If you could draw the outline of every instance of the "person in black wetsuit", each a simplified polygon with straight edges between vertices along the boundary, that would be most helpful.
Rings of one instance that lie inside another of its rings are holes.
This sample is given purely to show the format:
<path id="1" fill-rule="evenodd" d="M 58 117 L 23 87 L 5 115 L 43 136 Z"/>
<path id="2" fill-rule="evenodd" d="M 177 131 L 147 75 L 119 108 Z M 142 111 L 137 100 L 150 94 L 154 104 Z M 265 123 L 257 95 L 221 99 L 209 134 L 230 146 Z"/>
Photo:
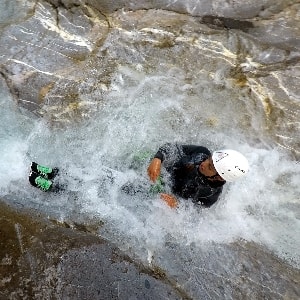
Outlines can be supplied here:
<path id="1" fill-rule="evenodd" d="M 161 171 L 162 163 L 171 177 L 171 189 L 174 194 L 185 199 L 192 199 L 193 202 L 209 207 L 217 201 L 222 191 L 224 184 L 228 181 L 233 181 L 247 173 L 249 168 L 247 159 L 239 152 L 232 150 L 221 150 L 211 153 L 206 147 L 193 145 L 186 145 L 172 144 L 168 143 L 159 148 L 148 168 L 148 174 L 151 180 L 155 182 L 159 176 Z M 161 196 L 171 207 L 177 207 L 177 201 L 174 196 L 162 193 Z"/>

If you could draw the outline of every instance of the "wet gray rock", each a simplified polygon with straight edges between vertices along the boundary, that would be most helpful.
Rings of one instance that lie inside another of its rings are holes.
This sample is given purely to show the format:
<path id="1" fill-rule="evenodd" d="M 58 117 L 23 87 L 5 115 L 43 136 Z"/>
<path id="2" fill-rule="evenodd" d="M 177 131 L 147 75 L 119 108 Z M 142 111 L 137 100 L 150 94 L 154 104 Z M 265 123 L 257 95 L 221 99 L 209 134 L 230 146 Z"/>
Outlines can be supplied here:
<path id="1" fill-rule="evenodd" d="M 35 1 L 18 1 L 17 6 L 15 1 L 4 0 L 0 2 L 0 31 L 8 25 L 14 24 L 23 20 L 30 15 L 35 5 Z"/>
<path id="2" fill-rule="evenodd" d="M 2 203 L 1 208 L 2 214 L 0 220 L 1 229 L 0 244 L 0 299 L 7 299 L 29 298 L 34 299 L 119 299 L 252 299 L 298 299 L 300 295 L 299 285 L 300 281 L 300 275 L 298 271 L 264 250 L 259 245 L 247 243 L 241 241 L 230 245 L 212 245 L 199 253 L 199 263 L 196 270 L 188 254 L 198 250 L 191 245 L 186 248 L 185 254 L 181 258 L 185 263 L 181 273 L 176 275 L 168 274 L 164 271 L 164 261 L 161 261 L 161 268 L 153 266 L 151 268 L 133 260 L 119 250 L 112 244 L 86 231 L 92 230 L 80 225 L 72 228 L 67 224 L 60 224 L 47 220 L 33 212 L 25 212 L 16 211 Z M 232 267 L 229 271 L 227 267 L 221 268 L 218 262 L 220 257 L 227 262 L 231 262 Z M 165 255 L 178 255 L 174 246 L 174 254 L 168 246 Z M 180 282 L 186 282 L 183 286 Z"/>
<path id="3" fill-rule="evenodd" d="M 106 35 L 108 30 L 108 24 L 104 17 L 96 11 L 91 8 L 88 11 L 80 7 L 74 7 L 69 11 L 63 7 L 56 8 L 45 2 L 40 2 L 35 7 L 34 16 L 24 21 L 23 25 L 17 25 L 10 27 L 2 37 L 3 46 L 2 50 L 1 63 L 4 63 L 1 72 L 12 92 L 20 103 L 32 111 L 36 111 L 38 106 L 43 104 L 45 95 L 50 92 L 57 81 L 61 81 L 61 85 L 67 86 L 80 80 L 77 76 L 72 76 L 72 72 L 76 72 L 77 68 L 80 68 L 81 62 L 87 59 Z M 76 99 L 76 93 L 69 92 L 69 98 Z M 59 104 L 60 100 L 58 98 L 56 104 Z"/>
<path id="4" fill-rule="evenodd" d="M 53 121 L 87 118 L 98 109 L 110 88 L 111 79 L 120 65 L 130 65 L 136 68 L 142 68 L 150 72 L 164 72 L 168 65 L 172 65 L 186 70 L 192 83 L 197 83 L 196 73 L 200 70 L 209 74 L 216 74 L 224 84 L 233 84 L 241 92 L 249 95 L 265 115 L 264 135 L 270 134 L 276 143 L 292 152 L 295 156 L 299 156 L 299 139 L 293 137 L 299 136 L 299 88 L 296 83 L 299 71 L 299 5 L 294 1 L 270 1 L 245 3 L 229 2 L 226 7 L 218 1 L 201 2 L 201 14 L 191 8 L 195 17 L 185 14 L 189 9 L 186 3 L 175 1 L 179 8 L 158 2 L 149 4 L 132 2 L 125 10 L 114 11 L 123 5 L 123 2 L 114 2 L 115 7 L 111 7 L 106 1 L 88 1 L 83 5 L 76 1 L 40 1 L 29 7 L 26 20 L 22 15 L 17 14 L 22 20 L 14 25 L 6 26 L 0 39 L 1 45 L 0 72 L 18 103 L 38 115 L 43 115 Z M 214 12 L 206 9 L 205 3 L 214 7 Z M 246 21 L 239 10 L 249 14 Z M 235 12 L 233 19 L 227 8 Z"/>
<path id="5" fill-rule="evenodd" d="M 263 16 L 268 16 L 277 12 L 290 5 L 293 1 L 287 1 L 283 0 L 277 1 L 268 0 L 258 1 L 229 1 L 215 0 L 211 1 L 205 0 L 195 1 L 187 1 L 183 0 L 175 1 L 166 1 L 162 0 L 148 1 L 141 1 L 137 0 L 128 2 L 123 0 L 113 2 L 104 0 L 87 0 L 86 3 L 105 13 L 110 13 L 123 8 L 131 10 L 152 9 L 159 9 L 175 11 L 185 14 L 189 14 L 193 16 L 198 16 L 209 15 L 225 17 L 237 17 L 240 19 L 250 18 L 262 15 Z M 80 5 L 80 1 L 76 0 L 64 0 L 60 1 L 54 0 L 50 0 L 50 2 L 56 5 L 63 5 L 70 8 L 74 5 Z"/>
<path id="6" fill-rule="evenodd" d="M 64 226 L 58 226 L 35 215 L 34 220 L 29 214 L 17 213 L 6 205 L 0 204 L 2 213 L 0 220 L 1 227 L 0 248 L 0 299 L 104 299 L 162 299 L 190 299 L 184 291 L 177 287 L 161 272 L 150 269 L 132 260 L 108 242 L 93 235 L 71 229 Z"/>

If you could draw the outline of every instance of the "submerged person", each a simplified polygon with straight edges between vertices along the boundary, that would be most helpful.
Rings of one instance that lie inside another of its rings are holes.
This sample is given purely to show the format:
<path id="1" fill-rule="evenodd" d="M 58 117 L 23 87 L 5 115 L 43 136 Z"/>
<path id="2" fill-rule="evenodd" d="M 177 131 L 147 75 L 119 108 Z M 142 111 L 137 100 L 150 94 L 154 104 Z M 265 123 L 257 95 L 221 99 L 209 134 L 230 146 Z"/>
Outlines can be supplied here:
<path id="1" fill-rule="evenodd" d="M 247 159 L 240 153 L 234 150 L 222 150 L 211 152 L 206 148 L 202 146 L 171 144 L 170 143 L 162 146 L 155 155 L 148 168 L 148 174 L 151 181 L 156 182 L 156 187 L 154 184 L 149 192 L 160 193 L 162 199 L 171 207 L 177 207 L 177 199 L 172 195 L 164 193 L 160 176 L 162 164 L 171 176 L 171 187 L 172 193 L 177 196 L 186 199 L 192 199 L 193 202 L 208 207 L 214 204 L 218 199 L 226 182 L 231 182 L 245 175 L 248 171 L 249 167 Z M 57 180 L 54 185 L 53 179 L 59 174 L 59 168 L 52 168 L 40 165 L 33 161 L 30 168 L 29 183 L 43 191 L 59 191 L 63 188 L 57 184 Z M 121 189 L 131 195 L 141 191 L 144 192 L 143 188 L 135 187 L 130 185 L 126 185 Z"/>
<path id="2" fill-rule="evenodd" d="M 150 164 L 147 171 L 151 181 L 156 182 L 160 175 L 162 164 L 171 177 L 171 189 L 175 196 L 169 194 L 161 193 L 161 198 L 171 207 L 177 207 L 177 201 L 176 196 L 186 199 L 192 199 L 193 202 L 208 207 L 214 204 L 218 199 L 226 182 L 232 182 L 246 174 L 249 169 L 249 165 L 247 159 L 240 153 L 234 150 L 222 150 L 211 152 L 205 147 L 201 146 L 172 144 L 169 143 L 162 146 L 155 155 Z"/>

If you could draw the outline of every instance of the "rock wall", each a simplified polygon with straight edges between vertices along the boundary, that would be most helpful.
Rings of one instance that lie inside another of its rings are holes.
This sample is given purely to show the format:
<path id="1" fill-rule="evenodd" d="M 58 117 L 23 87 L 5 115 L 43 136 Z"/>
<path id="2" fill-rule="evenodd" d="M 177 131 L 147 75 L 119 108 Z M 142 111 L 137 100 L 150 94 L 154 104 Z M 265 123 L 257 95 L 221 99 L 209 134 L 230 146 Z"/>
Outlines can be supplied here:
<path id="1" fill-rule="evenodd" d="M 3 203 L 0 203 L 2 214 L 0 218 L 1 235 L 0 244 L 0 299 L 97 299 L 102 300 L 113 299 L 194 299 L 193 285 L 188 282 L 183 286 L 176 284 L 177 279 L 159 268 L 148 268 L 124 254 L 112 244 L 88 232 L 89 228 L 83 225 L 77 226 L 50 221 L 36 215 L 32 218 L 32 213 L 17 212 Z M 222 276 L 218 276 L 218 272 L 212 273 L 205 269 L 209 259 L 201 263 L 198 292 L 205 299 L 217 299 L 213 295 L 219 295 L 218 299 L 228 299 L 228 297 L 235 299 L 298 299 L 300 294 L 299 286 L 300 276 L 298 270 L 291 268 L 282 261 L 266 252 L 258 245 L 240 242 L 228 246 L 219 244 L 218 250 L 211 253 L 217 261 L 219 255 L 225 256 L 227 260 L 231 260 L 238 267 L 236 275 L 230 278 L 224 268 Z M 188 260 L 181 276 L 193 276 L 188 274 L 189 267 Z M 204 283 L 210 281 L 209 287 Z"/>
<path id="2" fill-rule="evenodd" d="M 0 249 L 0 299 L 7 299 L 127 299 L 134 295 L 135 299 L 159 299 L 164 297 L 174 299 L 191 299 L 186 293 L 175 285 L 162 271 L 149 269 L 137 262 L 133 261 L 114 246 L 106 241 L 86 232 L 84 226 L 72 229 L 66 224 L 59 225 L 36 216 L 33 220 L 29 213 L 17 212 L 3 203 L 0 203 L 2 213 L 0 219 L 1 230 Z"/>
<path id="3" fill-rule="evenodd" d="M 196 82 L 195 71 L 206 67 L 205 72 L 218 73 L 218 69 L 224 68 L 222 81 L 232 81 L 252 99 L 257 102 L 258 108 L 265 110 L 266 129 L 277 143 L 298 156 L 299 142 L 292 137 L 299 135 L 299 87 L 296 83 L 299 75 L 299 17 L 299 4 L 295 1 L 272 1 L 239 3 L 234 1 L 225 4 L 233 10 L 238 8 L 249 14 L 246 21 L 242 14 L 235 12 L 234 18 L 228 18 L 232 15 L 218 2 L 196 2 L 201 6 L 202 12 L 189 15 L 184 8 L 177 9 L 169 3 L 152 3 L 147 5 L 130 3 L 131 7 L 115 11 L 123 2 L 114 3 L 115 7 L 110 12 L 108 2 L 102 1 L 40 1 L 35 3 L 23 2 L 23 7 L 29 7 L 26 19 L 23 11 L 16 23 L 5 27 L 0 39 L 1 45 L 0 72 L 18 103 L 38 115 L 47 115 L 48 119 L 70 122 L 70 118 L 89 117 L 98 106 L 109 89 L 111 78 L 115 73 L 117 67 L 123 64 L 141 66 L 151 72 L 159 69 L 159 65 L 167 66 L 171 64 L 187 70 L 191 78 Z M 219 8 L 221 12 L 215 13 L 205 9 L 206 5 Z M 183 2 L 177 2 L 173 5 L 183 5 Z M 273 15 L 264 13 L 268 9 Z M 179 55 L 179 59 L 173 59 Z"/>
<path id="4" fill-rule="evenodd" d="M 93 0 L 88 0 L 83 2 L 94 7 L 106 14 L 108 14 L 120 9 L 130 10 L 134 11 L 144 9 L 160 9 L 178 12 L 185 14 L 189 14 L 192 16 L 203 16 L 208 15 L 241 19 L 246 19 L 256 17 L 267 17 L 282 10 L 284 8 L 295 2 L 296 1 L 288 1 L 284 0 L 276 1 L 271 0 L 255 1 L 229 1 L 215 0 L 211 1 L 203 0 L 198 1 L 194 0 L 185 1 L 185 0 L 174 1 L 166 0 L 144 1 L 134 0 L 136 1 L 113 1 Z M 54 0 L 49 1 L 57 6 L 62 5 L 69 8 L 75 5 L 81 5 L 83 1 L 65 0 L 62 1 Z"/>

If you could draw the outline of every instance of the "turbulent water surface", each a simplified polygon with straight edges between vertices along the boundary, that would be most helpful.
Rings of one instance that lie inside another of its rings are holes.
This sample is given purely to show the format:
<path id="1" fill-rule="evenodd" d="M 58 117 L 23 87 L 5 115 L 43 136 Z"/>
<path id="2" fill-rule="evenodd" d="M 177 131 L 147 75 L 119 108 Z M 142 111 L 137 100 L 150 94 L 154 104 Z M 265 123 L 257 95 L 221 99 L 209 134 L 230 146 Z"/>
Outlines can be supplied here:
<path id="1" fill-rule="evenodd" d="M 158 265 L 177 280 L 190 294 L 199 297 L 207 294 L 207 298 L 224 296 L 224 291 L 209 291 L 209 278 L 200 278 L 204 274 L 221 278 L 223 273 L 235 283 L 234 277 L 239 267 L 234 265 L 234 255 L 229 259 L 227 247 L 238 241 L 253 242 L 282 259 L 295 268 L 300 267 L 300 228 L 299 223 L 300 165 L 295 158 L 299 136 L 294 136 L 294 141 L 284 148 L 282 140 L 278 142 L 278 130 L 286 130 L 286 124 L 295 122 L 293 118 L 298 113 L 296 106 L 290 117 L 285 115 L 284 124 L 279 122 L 281 116 L 275 119 L 269 118 L 270 108 L 275 112 L 279 105 L 265 101 L 263 106 L 259 101 L 259 89 L 253 76 L 249 81 L 254 87 L 251 94 L 244 86 L 243 79 L 232 80 L 229 68 L 237 58 L 233 45 L 236 38 L 234 33 L 225 48 L 216 31 L 215 42 L 200 31 L 189 50 L 195 52 L 186 56 L 186 60 L 176 61 L 176 53 L 182 58 L 184 45 L 184 35 L 176 41 L 171 54 L 165 53 L 166 44 L 160 44 L 152 54 L 147 44 L 156 43 L 147 38 L 138 46 L 134 45 L 141 39 L 141 31 L 130 30 L 118 30 L 105 41 L 98 53 L 108 51 L 111 59 L 119 59 L 109 80 L 90 90 L 99 74 L 100 63 L 94 65 L 95 57 L 89 61 L 90 71 L 83 71 L 93 78 L 79 84 L 80 103 L 70 101 L 67 107 L 59 103 L 59 90 L 56 86 L 43 104 L 38 105 L 43 118 L 23 108 L 25 104 L 36 105 L 21 95 L 19 100 L 23 105 L 18 105 L 3 79 L 1 83 L 0 106 L 0 147 L 1 161 L 0 184 L 1 198 L 12 205 L 33 209 L 59 221 L 70 223 L 101 224 L 96 233 L 115 243 L 121 249 L 151 266 Z M 169 208 L 155 195 L 147 193 L 150 187 L 146 174 L 148 159 L 141 159 L 141 153 L 154 153 L 162 143 L 175 142 L 204 145 L 210 149 L 231 148 L 241 151 L 249 160 L 251 168 L 246 178 L 226 186 L 218 203 L 209 209 L 203 209 L 181 198 L 179 208 L 175 210 Z M 31 160 L 61 168 L 57 180 L 65 190 L 58 193 L 44 193 L 30 186 L 27 179 Z M 151 29 L 143 29 L 150 35 L 165 35 L 164 31 L 149 33 Z M 61 80 L 60 89 L 69 88 L 69 82 Z M 293 93 L 291 101 L 299 101 L 299 95 Z M 264 53 L 269 57 L 275 52 L 270 49 Z M 201 59 L 204 63 L 211 62 L 209 66 L 205 64 L 199 68 Z M 129 189 L 135 185 L 135 194 Z M 264 52 L 258 52 L 261 60 Z M 157 53 L 163 53 L 160 60 Z M 198 63 L 193 67 L 193 59 Z"/>

